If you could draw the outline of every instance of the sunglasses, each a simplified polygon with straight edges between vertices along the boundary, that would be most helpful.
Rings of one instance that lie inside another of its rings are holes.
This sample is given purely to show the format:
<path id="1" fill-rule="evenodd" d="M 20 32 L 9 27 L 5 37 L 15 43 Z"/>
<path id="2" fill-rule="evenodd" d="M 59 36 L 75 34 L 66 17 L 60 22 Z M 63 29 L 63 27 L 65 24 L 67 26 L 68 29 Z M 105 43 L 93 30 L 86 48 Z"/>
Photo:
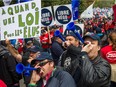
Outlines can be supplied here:
<path id="1" fill-rule="evenodd" d="M 43 66 L 47 64 L 48 62 L 52 62 L 51 61 L 48 61 L 44 62 L 40 62 L 38 66 Z"/>

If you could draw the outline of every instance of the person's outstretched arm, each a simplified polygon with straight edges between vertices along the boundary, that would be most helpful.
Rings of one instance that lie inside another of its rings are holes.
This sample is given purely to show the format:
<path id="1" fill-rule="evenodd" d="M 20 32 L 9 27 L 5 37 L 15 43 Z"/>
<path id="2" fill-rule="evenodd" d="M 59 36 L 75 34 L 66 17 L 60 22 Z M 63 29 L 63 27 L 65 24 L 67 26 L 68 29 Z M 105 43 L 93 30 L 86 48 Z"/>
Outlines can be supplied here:
<path id="1" fill-rule="evenodd" d="M 18 53 L 18 51 L 10 44 L 9 40 L 6 39 L 7 48 L 14 57 L 15 59 L 16 57 L 17 62 L 22 62 L 22 55 Z"/>

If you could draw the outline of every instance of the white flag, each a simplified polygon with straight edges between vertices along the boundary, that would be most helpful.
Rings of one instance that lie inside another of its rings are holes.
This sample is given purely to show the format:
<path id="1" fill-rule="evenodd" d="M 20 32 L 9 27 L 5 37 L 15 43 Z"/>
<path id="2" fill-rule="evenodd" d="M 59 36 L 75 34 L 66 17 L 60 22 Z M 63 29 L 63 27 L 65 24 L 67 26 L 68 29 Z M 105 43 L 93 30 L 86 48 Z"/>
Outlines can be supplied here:
<path id="1" fill-rule="evenodd" d="M 80 16 L 80 18 L 92 18 L 94 16 L 93 13 L 93 6 L 95 2 L 95 1 L 83 12 Z"/>

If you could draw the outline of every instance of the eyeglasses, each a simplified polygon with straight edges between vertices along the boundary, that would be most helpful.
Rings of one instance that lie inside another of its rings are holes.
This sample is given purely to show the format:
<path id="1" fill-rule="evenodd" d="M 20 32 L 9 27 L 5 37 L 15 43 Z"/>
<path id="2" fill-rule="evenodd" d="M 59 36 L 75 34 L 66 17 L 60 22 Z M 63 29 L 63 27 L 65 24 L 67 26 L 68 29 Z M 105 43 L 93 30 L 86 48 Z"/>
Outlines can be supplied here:
<path id="1" fill-rule="evenodd" d="M 52 62 L 51 61 L 48 61 L 44 62 L 40 62 L 38 66 L 43 66 L 47 64 L 48 62 Z"/>

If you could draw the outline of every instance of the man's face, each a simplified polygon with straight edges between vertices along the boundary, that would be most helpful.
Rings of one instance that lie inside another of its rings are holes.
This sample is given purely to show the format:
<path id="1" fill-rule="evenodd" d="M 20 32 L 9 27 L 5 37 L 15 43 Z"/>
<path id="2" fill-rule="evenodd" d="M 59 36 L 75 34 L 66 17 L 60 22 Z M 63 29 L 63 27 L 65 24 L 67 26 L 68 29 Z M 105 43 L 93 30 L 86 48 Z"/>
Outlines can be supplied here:
<path id="1" fill-rule="evenodd" d="M 66 38 L 66 42 L 67 41 L 71 44 L 77 47 L 79 46 L 79 40 L 76 39 L 72 36 L 67 36 Z"/>
<path id="2" fill-rule="evenodd" d="M 31 56 L 34 60 L 37 56 L 38 54 L 39 56 L 39 52 L 30 52 L 30 58 Z"/>
<path id="3" fill-rule="evenodd" d="M 57 41 L 60 43 L 62 43 L 62 41 L 58 36 Z"/>
<path id="4" fill-rule="evenodd" d="M 98 41 L 96 40 L 91 39 L 90 37 L 86 37 L 85 40 L 85 42 L 89 42 L 87 41 L 91 42 L 91 44 L 93 48 L 89 51 L 88 55 L 90 59 L 94 59 L 98 54 L 99 49 L 100 51 L 100 46 L 98 45 Z"/>
<path id="5" fill-rule="evenodd" d="M 33 45 L 33 43 L 30 44 L 25 46 L 28 48 L 31 48 Z"/>
<path id="6" fill-rule="evenodd" d="M 40 73 L 40 77 L 44 78 L 46 75 L 54 69 L 54 63 L 52 61 L 45 59 L 47 60 L 40 61 L 36 64 L 39 64 L 37 65 L 41 67 Z"/>
<path id="7" fill-rule="evenodd" d="M 47 31 L 45 30 L 41 30 L 41 34 L 44 35 L 45 35 Z"/>

